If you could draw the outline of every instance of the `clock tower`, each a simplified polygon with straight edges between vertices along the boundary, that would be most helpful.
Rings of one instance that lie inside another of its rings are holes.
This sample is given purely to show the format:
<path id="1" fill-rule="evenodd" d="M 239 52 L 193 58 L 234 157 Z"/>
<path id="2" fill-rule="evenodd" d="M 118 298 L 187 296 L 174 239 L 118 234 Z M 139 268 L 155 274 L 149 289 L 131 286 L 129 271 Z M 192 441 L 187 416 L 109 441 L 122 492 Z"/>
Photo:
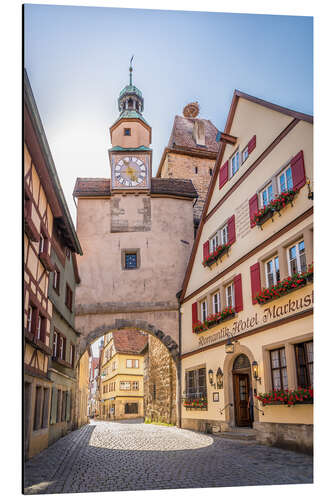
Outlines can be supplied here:
<path id="1" fill-rule="evenodd" d="M 130 66 L 130 82 L 120 93 L 118 100 L 118 107 L 120 114 L 118 118 L 110 128 L 110 134 L 112 147 L 109 151 L 109 155 L 111 170 L 111 195 L 118 192 L 125 193 L 134 192 L 149 193 L 151 186 L 152 151 L 150 147 L 151 141 L 151 128 L 142 115 L 144 107 L 144 100 L 141 91 L 132 84 L 132 66 Z"/>

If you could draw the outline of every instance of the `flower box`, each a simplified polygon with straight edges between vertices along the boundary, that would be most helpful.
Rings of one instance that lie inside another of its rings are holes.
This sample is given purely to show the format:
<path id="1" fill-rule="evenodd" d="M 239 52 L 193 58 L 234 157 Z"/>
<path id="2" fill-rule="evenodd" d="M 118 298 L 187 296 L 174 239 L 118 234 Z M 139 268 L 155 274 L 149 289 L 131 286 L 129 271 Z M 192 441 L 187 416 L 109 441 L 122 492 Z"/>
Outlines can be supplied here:
<path id="1" fill-rule="evenodd" d="M 262 229 L 262 225 L 270 218 L 273 220 L 274 213 L 277 212 L 280 217 L 280 212 L 286 205 L 290 203 L 292 205 L 293 200 L 298 192 L 300 190 L 294 190 L 292 189 L 287 191 L 280 193 L 276 198 L 271 201 L 264 207 L 260 209 L 253 215 L 252 220 L 253 223 L 258 226 Z"/>
<path id="2" fill-rule="evenodd" d="M 202 263 L 205 267 L 207 266 L 209 267 L 215 263 L 218 260 L 225 254 L 227 254 L 229 249 L 231 245 L 230 244 L 226 244 L 224 245 L 220 245 L 216 248 L 214 252 L 210 253 L 209 255 Z"/>
<path id="3" fill-rule="evenodd" d="M 208 402 L 207 403 L 207 398 L 185 398 L 183 401 L 183 406 L 184 406 L 186 410 L 207 410 Z"/>
<path id="4" fill-rule="evenodd" d="M 263 406 L 270 405 L 277 405 L 281 404 L 289 406 L 293 406 L 296 404 L 313 404 L 313 387 L 307 388 L 299 388 L 296 390 L 274 390 L 268 393 L 261 393 L 255 397 L 260 401 Z"/>
<path id="5" fill-rule="evenodd" d="M 288 277 L 274 285 L 269 288 L 264 288 L 257 294 L 256 298 L 257 304 L 266 304 L 266 303 L 279 298 L 300 288 L 304 286 L 309 282 L 313 282 L 313 263 L 308 267 L 308 271 L 302 273 L 298 273 Z"/>
<path id="6" fill-rule="evenodd" d="M 228 320 L 235 316 L 235 312 L 233 308 L 229 307 L 228 307 L 218 313 L 208 316 L 206 320 L 203 322 L 198 322 L 193 325 L 193 332 L 197 333 L 197 334 L 205 331 L 219 324 L 224 321 Z"/>

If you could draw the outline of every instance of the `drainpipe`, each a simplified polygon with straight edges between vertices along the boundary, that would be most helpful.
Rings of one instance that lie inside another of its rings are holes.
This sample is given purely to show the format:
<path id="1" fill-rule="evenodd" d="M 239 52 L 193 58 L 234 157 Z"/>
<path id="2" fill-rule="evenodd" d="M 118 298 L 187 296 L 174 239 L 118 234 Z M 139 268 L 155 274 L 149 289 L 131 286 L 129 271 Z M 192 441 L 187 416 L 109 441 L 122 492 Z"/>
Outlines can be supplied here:
<path id="1" fill-rule="evenodd" d="M 181 307 L 180 298 L 182 290 L 176 294 L 176 295 L 178 302 L 178 320 L 179 336 L 179 340 L 178 344 L 179 348 L 179 358 L 177 364 L 177 370 L 178 392 L 178 420 L 177 424 L 178 428 L 182 428 L 181 422 L 182 400 L 181 401 L 182 392 L 182 388 L 181 383 L 182 379 L 181 368 L 181 363 L 182 341 L 181 318 Z"/>

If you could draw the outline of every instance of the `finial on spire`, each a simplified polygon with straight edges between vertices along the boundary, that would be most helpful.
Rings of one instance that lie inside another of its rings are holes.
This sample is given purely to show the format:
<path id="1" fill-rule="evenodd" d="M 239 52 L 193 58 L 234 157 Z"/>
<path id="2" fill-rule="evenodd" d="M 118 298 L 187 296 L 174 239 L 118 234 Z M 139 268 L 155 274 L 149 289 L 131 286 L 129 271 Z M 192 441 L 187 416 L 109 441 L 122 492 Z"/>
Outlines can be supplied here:
<path id="1" fill-rule="evenodd" d="M 130 69 L 129 67 L 130 75 L 130 85 L 132 85 L 132 73 L 133 69 L 132 67 L 132 63 L 134 56 L 133 54 L 130 60 Z"/>

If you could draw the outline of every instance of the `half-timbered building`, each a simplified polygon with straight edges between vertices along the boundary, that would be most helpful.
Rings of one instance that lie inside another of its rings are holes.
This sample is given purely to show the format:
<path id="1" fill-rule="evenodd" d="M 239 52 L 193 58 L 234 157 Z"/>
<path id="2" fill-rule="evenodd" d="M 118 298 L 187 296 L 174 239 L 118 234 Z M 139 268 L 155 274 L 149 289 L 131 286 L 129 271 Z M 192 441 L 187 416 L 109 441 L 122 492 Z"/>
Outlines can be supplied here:
<path id="1" fill-rule="evenodd" d="M 52 303 L 48 296 L 48 291 L 50 275 L 55 269 L 51 256 L 55 231 L 60 231 L 68 252 L 82 253 L 57 174 L 26 71 L 24 77 L 24 230 L 24 384 L 24 446 L 26 457 L 31 457 L 48 446 L 51 395 L 52 383 L 48 373 L 50 356 L 52 355 L 51 337 Z"/>

